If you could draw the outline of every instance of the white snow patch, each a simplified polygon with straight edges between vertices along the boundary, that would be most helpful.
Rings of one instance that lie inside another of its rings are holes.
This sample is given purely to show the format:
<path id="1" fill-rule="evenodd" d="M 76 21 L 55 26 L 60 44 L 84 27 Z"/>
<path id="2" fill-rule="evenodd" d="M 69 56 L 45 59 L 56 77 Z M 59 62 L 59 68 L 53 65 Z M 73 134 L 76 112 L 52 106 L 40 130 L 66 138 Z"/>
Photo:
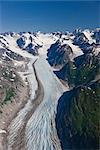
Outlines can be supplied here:
<path id="1" fill-rule="evenodd" d="M 94 48 L 94 53 L 96 57 L 100 52 L 100 47 L 96 48 Z"/>
<path id="2" fill-rule="evenodd" d="M 92 38 L 93 33 L 86 29 L 86 30 L 83 31 L 84 34 L 89 41 L 89 44 L 96 43 L 96 40 Z"/>
<path id="3" fill-rule="evenodd" d="M 5 133 L 6 135 L 6 131 L 1 129 L 0 130 L 0 134 Z"/>

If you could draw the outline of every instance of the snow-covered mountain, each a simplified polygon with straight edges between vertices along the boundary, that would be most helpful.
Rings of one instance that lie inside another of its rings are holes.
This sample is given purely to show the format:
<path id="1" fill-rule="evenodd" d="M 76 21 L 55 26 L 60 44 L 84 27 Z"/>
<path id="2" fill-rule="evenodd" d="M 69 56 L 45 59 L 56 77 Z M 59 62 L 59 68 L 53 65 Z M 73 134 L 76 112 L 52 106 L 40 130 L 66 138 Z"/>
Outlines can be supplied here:
<path id="1" fill-rule="evenodd" d="M 66 55 L 67 52 L 68 54 L 70 59 L 72 60 L 76 57 L 80 56 L 81 55 L 89 49 L 93 49 L 94 48 L 96 52 L 96 55 L 99 51 L 99 39 L 100 31 L 99 29 L 93 30 L 95 31 L 91 31 L 87 29 L 85 30 L 76 30 L 72 33 L 67 32 L 65 33 L 57 32 L 46 34 L 44 34 L 40 32 L 35 33 L 27 32 L 15 33 L 13 32 L 0 34 L 0 47 L 2 48 L 6 48 L 10 50 L 10 47 L 14 46 L 14 48 L 13 52 L 14 50 L 17 54 L 17 52 L 15 49 L 18 48 L 24 51 L 29 51 L 27 52 L 34 54 L 32 55 L 37 55 L 41 53 L 42 52 L 38 52 L 38 49 L 43 46 L 43 40 L 46 39 L 47 39 L 47 43 L 49 40 L 53 40 L 54 45 L 52 45 L 51 50 L 52 48 L 56 50 L 53 50 L 53 52 L 49 51 L 51 52 L 49 53 L 56 53 L 57 51 L 57 55 L 60 55 L 61 52 L 61 55 Z M 53 54 L 49 54 L 52 55 L 54 55 Z M 63 53 L 65 54 L 62 54 Z"/>
<path id="2" fill-rule="evenodd" d="M 0 34 L 0 64 L 1 68 L 0 81 L 3 85 L 0 85 L 0 92 L 2 99 L 2 104 L 5 100 L 5 96 L 8 101 L 12 101 L 8 103 L 10 107 L 9 112 L 10 120 L 12 114 L 14 117 L 16 113 L 19 112 L 16 117 L 11 120 L 7 128 L 2 128 L 4 133 L 8 133 L 6 137 L 8 142 L 8 149 L 13 149 L 13 147 L 17 150 L 21 149 L 25 149 L 25 145 L 27 150 L 39 150 L 41 149 L 46 150 L 50 149 L 51 150 L 79 149 L 82 146 L 87 149 L 92 147 L 98 148 L 98 140 L 97 142 L 98 134 L 98 110 L 97 106 L 99 102 L 98 97 L 100 74 L 100 28 L 94 30 L 84 29 L 86 30 L 76 29 L 73 33 L 67 32 L 60 32 L 44 33 L 38 32 L 34 33 L 30 32 L 24 32 L 16 33 L 12 32 L 4 33 Z M 5 105 L 2 105 L 2 115 L 4 112 L 4 117 L 2 122 L 6 122 L 9 117 L 7 119 L 7 109 L 5 109 Z M 14 106 L 15 110 L 15 114 L 13 115 L 14 109 L 10 109 Z M 0 127 L 5 127 L 1 122 Z M 25 100 L 26 94 L 28 95 L 27 100 Z M 10 89 L 10 97 L 9 95 L 9 91 L 6 89 Z M 86 127 L 84 126 L 86 122 L 88 122 Z M 22 96 L 25 101 L 23 103 Z M 17 97 L 15 101 L 12 100 Z M 20 103 L 18 100 L 20 96 Z M 13 85 L 14 85 L 14 89 L 12 90 Z M 94 115 L 92 117 L 92 111 Z M 92 102 L 91 99 L 91 94 L 92 96 Z M 87 140 L 89 137 L 90 141 Z M 92 146 L 92 143 L 94 143 L 93 147 Z M 26 89 L 24 92 L 24 87 Z M 26 92 L 28 88 L 28 93 Z M 78 141 L 80 142 L 78 146 Z M 86 142 L 88 141 L 90 145 Z M 0 119 L 2 120 L 2 116 Z M 8 94 L 7 96 L 4 95 Z"/>

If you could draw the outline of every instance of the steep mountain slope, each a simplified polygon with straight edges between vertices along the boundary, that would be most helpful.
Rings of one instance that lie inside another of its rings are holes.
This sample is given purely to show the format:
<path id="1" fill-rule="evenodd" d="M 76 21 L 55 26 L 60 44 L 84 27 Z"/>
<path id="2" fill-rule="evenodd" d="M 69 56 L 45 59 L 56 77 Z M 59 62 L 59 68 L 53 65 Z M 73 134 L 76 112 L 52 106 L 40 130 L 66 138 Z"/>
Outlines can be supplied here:
<path id="1" fill-rule="evenodd" d="M 64 150 L 69 149 L 75 149 L 73 150 L 81 149 L 79 150 L 86 149 L 99 149 L 99 118 L 100 113 L 99 109 L 100 103 L 100 98 L 99 94 L 100 90 L 100 50 L 99 45 L 98 43 L 92 44 L 91 42 L 97 41 L 98 40 L 93 40 L 91 39 L 93 35 L 92 34 L 90 39 L 90 32 L 86 30 L 80 34 L 79 32 L 76 34 L 79 34 L 78 37 L 76 35 L 74 39 L 74 45 L 76 40 L 78 40 L 76 44 L 80 47 L 84 54 L 74 58 L 72 62 L 68 55 L 64 63 L 58 62 L 56 60 L 57 55 L 52 59 L 56 61 L 56 67 L 59 68 L 59 64 L 63 66 L 61 68 L 60 70 L 54 71 L 57 76 L 65 82 L 68 83 L 72 90 L 68 91 L 70 92 L 65 92 L 61 97 L 58 102 L 56 121 L 57 132 L 61 142 L 62 149 Z M 61 49 L 62 53 L 64 53 L 65 49 Z M 55 62 L 53 62 L 52 66 L 55 66 Z M 56 49 L 52 49 L 58 52 L 56 47 Z M 69 49 L 66 49 L 66 51 L 69 52 Z M 87 34 L 88 35 L 83 35 L 83 33 Z M 84 36 L 88 36 L 86 37 L 84 39 Z"/>
<path id="2" fill-rule="evenodd" d="M 84 53 L 85 53 L 94 48 L 97 49 L 99 46 L 99 37 L 100 31 L 99 29 L 94 31 L 85 30 L 81 31 L 82 30 L 76 30 L 71 34 L 64 35 L 60 36 L 59 41 L 58 41 L 53 45 L 51 47 L 49 51 L 48 52 L 48 57 L 52 55 L 54 54 L 52 53 L 58 53 L 58 54 L 62 52 L 63 54 L 65 51 L 65 50 L 62 50 L 66 47 L 65 46 L 70 46 L 71 50 L 72 48 L 73 57 L 71 58 L 75 59 L 74 58 L 79 56 L 82 55 Z M 55 57 L 55 54 L 53 59 L 57 59 Z M 63 46 L 65 47 L 63 49 L 62 45 Z M 66 53 L 67 51 L 67 47 L 66 49 Z M 83 53 L 81 52 L 83 51 Z"/>
<path id="3" fill-rule="evenodd" d="M 94 54 L 89 54 L 91 53 L 84 55 L 83 55 L 77 58 L 76 57 L 74 62 L 70 61 L 68 61 L 60 71 L 55 71 L 55 74 L 61 79 L 68 83 L 70 87 L 72 86 L 76 87 L 74 86 L 80 86 L 80 85 L 88 83 L 93 80 L 97 77 L 99 77 L 100 69 L 99 71 L 100 65 L 100 55 L 99 53 L 96 57 Z"/>
<path id="4" fill-rule="evenodd" d="M 60 39 L 58 41 L 51 45 L 50 49 L 48 51 L 48 55 L 47 53 L 48 58 L 49 59 L 47 59 L 51 66 L 52 65 L 55 69 L 56 67 L 57 71 L 55 71 L 56 75 L 61 79 L 68 82 L 68 84 L 70 79 L 70 84 L 72 81 L 72 85 L 75 81 L 82 80 L 83 83 L 83 80 L 79 77 L 80 75 L 80 70 L 82 73 L 82 69 L 88 67 L 93 69 L 95 72 L 96 68 L 92 68 L 94 66 L 95 67 L 96 63 L 99 63 L 100 51 L 100 46 L 98 42 L 96 42 L 98 38 L 99 37 L 94 35 L 97 33 L 98 36 L 98 31 L 98 30 L 94 32 L 93 31 L 91 32 L 88 30 L 80 31 L 82 30 L 76 30 L 75 32 L 68 37 L 67 35 L 60 37 Z M 94 62 L 92 67 L 91 65 L 94 60 Z M 83 73 L 85 71 L 84 69 Z M 85 83 L 85 78 L 84 81 Z M 76 70 L 77 68 L 77 72 Z M 95 37 L 95 40 L 94 38 Z M 97 61 L 99 62 L 96 62 Z M 91 74 L 91 71 L 90 72 Z M 78 83 L 77 84 L 78 86 Z"/>
<path id="5" fill-rule="evenodd" d="M 63 150 L 70 149 L 74 150 L 81 149 L 79 150 L 88 149 L 90 150 L 99 149 L 99 127 L 100 109 L 99 111 L 100 103 L 100 94 L 99 96 L 100 90 L 100 82 L 98 81 L 96 82 L 94 82 L 89 85 L 87 85 L 81 86 L 72 90 L 68 92 L 65 92 L 59 100 L 57 110 L 56 122 L 57 132 L 60 139 L 62 148 Z"/>
<path id="6" fill-rule="evenodd" d="M 64 38 L 66 37 L 66 35 L 63 39 L 62 36 L 57 42 L 52 45 L 51 46 L 49 50 L 48 51 L 48 60 L 51 65 L 56 66 L 58 65 L 61 66 L 63 65 L 70 60 L 73 61 L 73 59 L 81 55 L 83 55 L 83 53 L 81 49 L 80 50 L 79 46 L 73 44 L 73 36 L 70 36 L 69 39 Z"/>

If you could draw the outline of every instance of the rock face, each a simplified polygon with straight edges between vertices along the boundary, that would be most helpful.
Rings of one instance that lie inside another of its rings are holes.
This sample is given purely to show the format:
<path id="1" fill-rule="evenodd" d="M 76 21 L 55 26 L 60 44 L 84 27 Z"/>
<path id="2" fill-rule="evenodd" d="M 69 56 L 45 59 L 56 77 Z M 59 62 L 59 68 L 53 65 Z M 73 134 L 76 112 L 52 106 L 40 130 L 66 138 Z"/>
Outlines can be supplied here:
<path id="1" fill-rule="evenodd" d="M 38 49 L 42 46 L 40 45 L 35 43 L 35 45 L 33 41 L 32 43 L 33 39 L 32 36 L 27 37 L 23 36 L 19 38 L 18 38 L 16 42 L 18 44 L 19 48 L 23 49 L 24 50 L 25 50 L 34 55 L 38 55 Z M 28 44 L 27 42 L 28 40 Z"/>
<path id="2" fill-rule="evenodd" d="M 22 37 L 18 39 L 16 40 L 18 41 L 16 41 L 19 47 L 22 48 L 23 48 L 24 44 L 25 46 L 25 41 Z"/>
<path id="3" fill-rule="evenodd" d="M 49 50 L 48 51 L 48 59 L 49 63 L 53 66 L 57 66 L 57 65 L 61 66 L 65 64 L 65 63 L 69 61 L 70 57 L 70 53 L 71 55 L 73 53 L 72 49 L 69 45 L 65 44 L 62 45 L 60 41 L 58 40 L 56 43 L 52 44 Z"/>

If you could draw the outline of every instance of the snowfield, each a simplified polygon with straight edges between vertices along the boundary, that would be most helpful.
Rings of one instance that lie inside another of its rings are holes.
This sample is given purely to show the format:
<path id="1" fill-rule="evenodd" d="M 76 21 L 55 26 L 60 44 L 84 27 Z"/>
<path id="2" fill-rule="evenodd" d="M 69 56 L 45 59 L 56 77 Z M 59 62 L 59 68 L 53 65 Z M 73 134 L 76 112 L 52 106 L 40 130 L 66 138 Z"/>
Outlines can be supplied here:
<path id="1" fill-rule="evenodd" d="M 96 43 L 96 40 L 92 38 L 93 33 L 92 33 L 87 29 L 83 31 L 84 34 L 89 41 L 89 44 Z"/>

